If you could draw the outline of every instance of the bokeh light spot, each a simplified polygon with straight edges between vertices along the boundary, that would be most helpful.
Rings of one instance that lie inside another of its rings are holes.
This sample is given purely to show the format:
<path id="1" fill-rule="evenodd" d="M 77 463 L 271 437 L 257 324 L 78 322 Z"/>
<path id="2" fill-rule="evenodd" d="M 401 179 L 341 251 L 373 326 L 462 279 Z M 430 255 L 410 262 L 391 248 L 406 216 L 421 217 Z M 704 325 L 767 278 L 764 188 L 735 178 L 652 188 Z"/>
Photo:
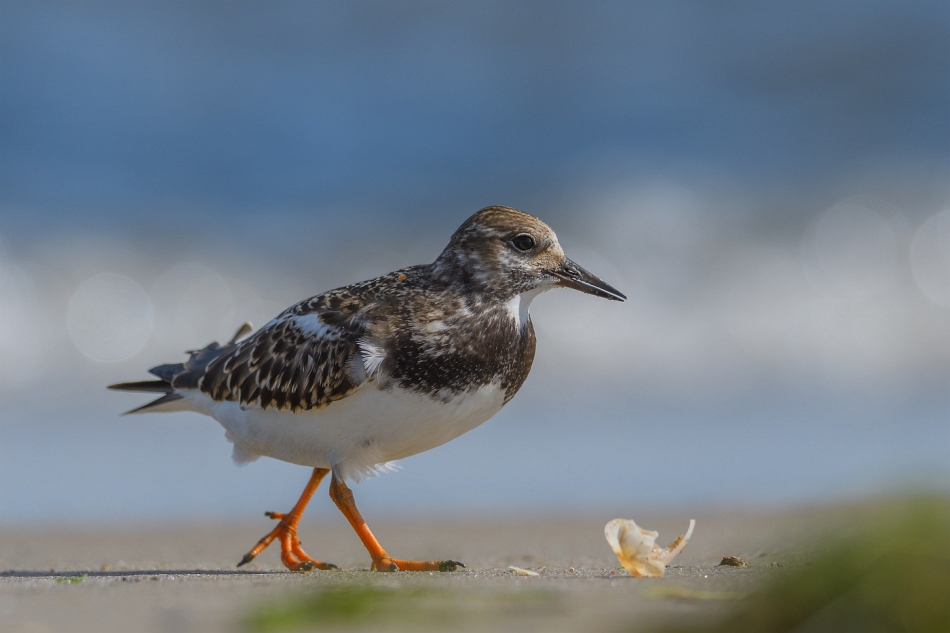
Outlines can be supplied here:
<path id="1" fill-rule="evenodd" d="M 840 293 L 849 298 L 865 297 L 885 291 L 893 285 L 898 276 L 899 244 L 895 231 L 885 218 L 863 205 L 855 202 L 842 202 L 829 209 L 819 222 L 815 236 L 814 253 L 823 276 Z"/>
<path id="2" fill-rule="evenodd" d="M 203 347 L 214 340 L 230 335 L 243 319 L 235 315 L 235 301 L 229 284 L 226 279 L 214 271 L 199 264 L 185 263 L 174 266 L 163 273 L 155 282 L 151 294 L 155 302 L 158 319 L 158 335 L 163 345 L 179 350 Z"/>
<path id="3" fill-rule="evenodd" d="M 913 243 L 910 254 L 910 261 L 914 278 L 919 288 L 930 300 L 939 305 L 950 307 L 950 210 L 946 210 L 929 218 L 919 229 Z"/>
<path id="4" fill-rule="evenodd" d="M 149 296 L 138 284 L 128 278 L 112 274 L 101 274 L 88 279 L 77 288 L 70 300 L 67 311 L 67 322 L 70 339 L 83 354 L 96 362 L 117 362 L 135 355 L 147 344 L 153 328 L 153 311 Z"/>

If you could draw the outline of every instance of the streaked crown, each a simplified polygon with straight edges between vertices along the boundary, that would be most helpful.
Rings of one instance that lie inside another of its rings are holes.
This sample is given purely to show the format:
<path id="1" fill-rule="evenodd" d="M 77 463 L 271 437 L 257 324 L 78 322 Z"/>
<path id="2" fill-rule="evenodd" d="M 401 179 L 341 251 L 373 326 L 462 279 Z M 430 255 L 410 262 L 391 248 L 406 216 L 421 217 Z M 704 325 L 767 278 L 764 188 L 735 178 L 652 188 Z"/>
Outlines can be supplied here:
<path id="1" fill-rule="evenodd" d="M 490 206 L 477 212 L 465 221 L 453 235 L 448 245 L 433 265 L 435 272 L 449 278 L 460 280 L 468 286 L 492 293 L 502 300 L 527 292 L 544 290 L 557 286 L 569 287 L 614 300 L 626 299 L 621 293 L 575 264 L 566 257 L 553 230 L 538 218 L 510 207 Z"/>

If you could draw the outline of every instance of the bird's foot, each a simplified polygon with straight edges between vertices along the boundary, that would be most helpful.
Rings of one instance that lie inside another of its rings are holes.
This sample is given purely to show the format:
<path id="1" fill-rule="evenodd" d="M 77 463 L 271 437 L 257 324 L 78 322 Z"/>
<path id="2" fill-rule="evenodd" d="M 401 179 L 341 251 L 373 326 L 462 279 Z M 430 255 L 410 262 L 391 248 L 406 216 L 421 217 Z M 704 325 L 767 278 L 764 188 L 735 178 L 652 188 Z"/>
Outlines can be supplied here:
<path id="1" fill-rule="evenodd" d="M 385 557 L 373 561 L 372 568 L 375 571 L 391 572 L 400 571 L 429 571 L 450 572 L 466 566 L 462 563 L 457 561 L 448 560 L 440 561 L 410 561 Z"/>
<path id="2" fill-rule="evenodd" d="M 287 515 L 275 512 L 266 512 L 265 514 L 268 518 L 279 520 L 278 525 L 268 534 L 259 541 L 251 551 L 247 553 L 237 565 L 239 567 L 250 562 L 272 542 L 276 539 L 280 541 L 281 551 L 281 561 L 291 571 L 304 571 L 340 569 L 335 565 L 319 561 L 310 557 L 302 548 L 296 532 L 299 516 Z"/>

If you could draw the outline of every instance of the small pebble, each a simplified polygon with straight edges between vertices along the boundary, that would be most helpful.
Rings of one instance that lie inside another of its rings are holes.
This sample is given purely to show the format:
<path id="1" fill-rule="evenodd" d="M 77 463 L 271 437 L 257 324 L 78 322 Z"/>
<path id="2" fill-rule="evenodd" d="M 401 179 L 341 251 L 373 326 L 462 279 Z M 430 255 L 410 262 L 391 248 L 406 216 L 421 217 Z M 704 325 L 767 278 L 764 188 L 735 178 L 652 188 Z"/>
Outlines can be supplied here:
<path id="1" fill-rule="evenodd" d="M 745 561 L 740 558 L 736 556 L 724 556 L 718 566 L 744 567 L 748 567 L 748 565 Z"/>

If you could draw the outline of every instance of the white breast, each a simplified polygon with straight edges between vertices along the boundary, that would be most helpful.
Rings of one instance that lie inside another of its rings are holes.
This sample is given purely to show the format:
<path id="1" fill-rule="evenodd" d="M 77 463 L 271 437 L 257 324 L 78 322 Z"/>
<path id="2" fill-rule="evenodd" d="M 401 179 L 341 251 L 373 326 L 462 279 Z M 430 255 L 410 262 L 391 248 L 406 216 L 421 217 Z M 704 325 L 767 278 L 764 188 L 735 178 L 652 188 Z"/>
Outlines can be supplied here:
<path id="1" fill-rule="evenodd" d="M 318 410 L 296 413 L 239 406 L 237 402 L 215 402 L 200 392 L 185 393 L 191 409 L 211 416 L 225 427 L 227 437 L 234 445 L 234 460 L 239 463 L 251 461 L 262 455 L 305 466 L 331 468 L 340 476 L 356 479 L 386 468 L 387 463 L 442 445 L 485 422 L 503 407 L 505 393 L 499 384 L 488 385 L 443 401 L 397 388 L 382 390 L 373 383 L 368 383 L 349 396 Z"/>
<path id="2" fill-rule="evenodd" d="M 514 296 L 504 305 L 510 316 L 520 328 L 526 327 L 529 319 L 529 310 L 531 302 L 537 295 L 549 289 L 546 285 Z"/>

